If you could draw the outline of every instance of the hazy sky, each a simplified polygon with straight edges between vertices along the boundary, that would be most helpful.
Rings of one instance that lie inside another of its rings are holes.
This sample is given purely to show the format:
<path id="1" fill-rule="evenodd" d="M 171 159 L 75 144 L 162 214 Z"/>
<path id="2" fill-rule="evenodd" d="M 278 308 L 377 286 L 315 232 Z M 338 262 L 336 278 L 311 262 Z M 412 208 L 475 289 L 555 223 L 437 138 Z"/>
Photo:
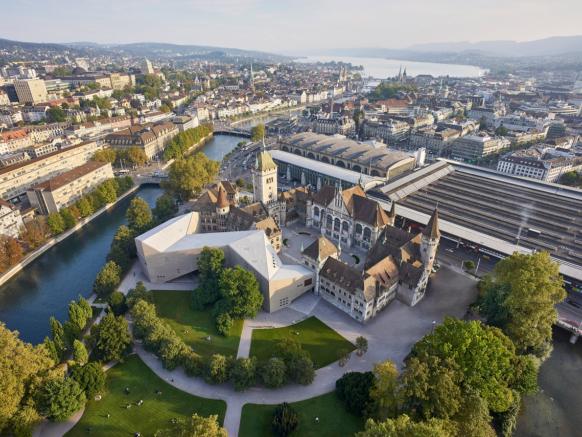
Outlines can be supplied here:
<path id="1" fill-rule="evenodd" d="M 28 41 L 65 42 L 77 41 L 116 42 L 148 41 L 199 44 L 265 50 L 282 53 L 316 48 L 373 47 L 402 48 L 415 43 L 511 39 L 528 40 L 560 35 L 582 34 L 582 0 L 104 0 L 0 0 L 0 37 Z"/>

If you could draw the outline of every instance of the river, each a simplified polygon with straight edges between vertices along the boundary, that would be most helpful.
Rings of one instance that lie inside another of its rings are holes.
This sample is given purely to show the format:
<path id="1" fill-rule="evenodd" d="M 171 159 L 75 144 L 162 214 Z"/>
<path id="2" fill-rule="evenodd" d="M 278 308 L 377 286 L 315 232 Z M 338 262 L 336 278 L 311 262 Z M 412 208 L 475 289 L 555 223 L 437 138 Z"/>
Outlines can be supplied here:
<path id="1" fill-rule="evenodd" d="M 406 70 L 408 76 L 416 76 L 422 74 L 427 74 L 436 77 L 442 76 L 463 77 L 478 77 L 484 75 L 487 71 L 475 66 L 452 64 L 447 64 L 424 62 L 417 62 L 401 60 L 377 58 L 333 56 L 309 56 L 304 58 L 298 59 L 298 62 L 330 62 L 334 61 L 339 62 L 350 63 L 355 66 L 363 66 L 364 70 L 363 77 L 371 76 L 378 79 L 383 79 L 397 76 L 401 68 Z"/>
<path id="2" fill-rule="evenodd" d="M 133 196 L 140 196 L 151 206 L 155 205 L 155 201 L 162 191 L 159 187 L 144 186 L 135 194 L 126 198 L 109 211 L 104 213 L 63 241 L 47 251 L 0 288 L 0 321 L 4 322 L 9 329 L 18 330 L 23 340 L 34 343 L 40 343 L 48 333 L 48 319 L 53 315 L 60 320 L 67 319 L 67 304 L 79 295 L 87 297 L 91 294 L 93 281 L 104 263 L 112 238 L 119 226 L 125 222 L 125 212 Z M 233 136 L 216 135 L 202 147 L 202 151 L 214 160 L 221 160 L 224 155 L 234 148 L 241 139 Z"/>

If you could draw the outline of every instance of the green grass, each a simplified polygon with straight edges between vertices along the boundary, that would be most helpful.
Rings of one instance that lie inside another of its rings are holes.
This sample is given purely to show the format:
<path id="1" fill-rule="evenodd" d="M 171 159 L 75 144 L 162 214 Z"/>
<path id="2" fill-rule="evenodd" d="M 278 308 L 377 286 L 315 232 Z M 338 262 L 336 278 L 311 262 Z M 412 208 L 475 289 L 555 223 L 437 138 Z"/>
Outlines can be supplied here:
<path id="1" fill-rule="evenodd" d="M 299 413 L 299 425 L 297 429 L 291 436 L 296 437 L 335 437 L 352 436 L 357 432 L 364 429 L 364 420 L 347 412 L 342 403 L 336 396 L 334 392 L 303 401 L 290 404 Z M 273 436 L 271 429 L 272 416 L 276 406 L 269 405 L 245 404 L 242 411 L 241 422 L 239 433 L 239 437 L 268 437 Z M 315 417 L 319 417 L 319 423 L 315 422 Z"/>
<path id="2" fill-rule="evenodd" d="M 172 327 L 178 336 L 184 340 L 198 355 L 209 356 L 215 353 L 219 354 L 237 356 L 238 348 L 243 324 L 242 320 L 235 320 L 229 336 L 225 337 L 216 332 L 214 319 L 210 308 L 203 311 L 196 311 L 191 308 L 192 292 L 186 291 L 167 291 L 153 291 L 154 301 L 158 315 Z M 206 340 L 209 335 L 211 340 Z"/>
<path id="3" fill-rule="evenodd" d="M 171 386 L 155 375 L 141 360 L 137 355 L 132 355 L 123 363 L 119 364 L 107 371 L 107 380 L 105 393 L 100 401 L 90 400 L 87 405 L 81 420 L 65 435 L 69 437 L 93 435 L 98 436 L 132 436 L 136 431 L 145 436 L 152 436 L 158 429 L 169 428 L 172 418 L 188 418 L 195 412 L 205 416 L 217 414 L 221 423 L 224 419 L 226 408 L 226 402 L 196 397 L 181 391 Z M 140 407 L 135 404 L 140 400 L 144 401 Z M 126 386 L 130 388 L 130 394 L 125 393 Z M 128 403 L 132 404 L 130 409 L 125 408 Z M 156 394 L 156 390 L 161 390 L 161 395 Z M 91 428 L 90 434 L 87 428 Z"/>
<path id="4" fill-rule="evenodd" d="M 325 366 L 338 360 L 338 355 L 339 351 L 344 350 L 353 351 L 355 348 L 353 344 L 315 317 L 311 317 L 296 324 L 281 328 L 265 329 L 255 329 L 252 333 L 252 340 L 250 352 L 251 356 L 257 356 L 259 360 L 265 360 L 271 357 L 275 346 L 277 342 L 284 338 L 293 338 L 298 340 L 302 345 L 302 347 L 310 353 L 316 368 L 320 368 Z"/>

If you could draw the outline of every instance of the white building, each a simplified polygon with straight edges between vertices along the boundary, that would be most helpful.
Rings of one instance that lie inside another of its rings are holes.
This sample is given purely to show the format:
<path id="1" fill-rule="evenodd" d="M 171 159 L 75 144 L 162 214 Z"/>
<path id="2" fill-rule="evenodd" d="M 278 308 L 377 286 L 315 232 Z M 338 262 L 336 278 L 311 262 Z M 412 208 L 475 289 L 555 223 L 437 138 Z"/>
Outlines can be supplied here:
<path id="1" fill-rule="evenodd" d="M 20 232 L 24 225 L 19 209 L 13 205 L 1 199 L 0 200 L 0 235 L 6 235 L 10 237 L 16 238 L 19 236 Z"/>

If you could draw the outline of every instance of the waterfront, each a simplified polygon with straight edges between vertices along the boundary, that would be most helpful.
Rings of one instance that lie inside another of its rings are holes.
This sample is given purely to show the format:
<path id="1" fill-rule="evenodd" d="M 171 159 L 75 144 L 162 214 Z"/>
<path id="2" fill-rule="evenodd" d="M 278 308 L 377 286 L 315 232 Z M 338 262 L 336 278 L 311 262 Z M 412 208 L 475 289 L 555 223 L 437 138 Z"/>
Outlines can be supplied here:
<path id="1" fill-rule="evenodd" d="M 104 213 L 63 241 L 50 249 L 17 274 L 0 289 L 0 319 L 10 329 L 18 330 L 23 340 L 35 343 L 41 342 L 48 333 L 48 319 L 53 315 L 61 321 L 67 318 L 67 304 L 80 294 L 86 297 L 90 295 L 94 279 L 104 263 L 113 236 L 119 226 L 125 222 L 125 212 L 132 198 L 139 195 L 153 207 L 157 198 L 163 191 L 157 186 L 143 186 L 133 195 L 123 200 L 108 211 Z M 224 155 L 234 148 L 241 139 L 234 136 L 216 135 L 200 149 L 212 159 L 221 160 Z"/>
<path id="2" fill-rule="evenodd" d="M 478 77 L 483 75 L 486 71 L 476 66 L 452 64 L 447 64 L 424 62 L 418 62 L 378 58 L 335 56 L 309 56 L 304 58 L 298 59 L 298 62 L 330 62 L 334 61 L 339 62 L 350 63 L 354 66 L 363 66 L 364 69 L 363 76 L 382 79 L 398 75 L 400 68 L 406 68 L 407 76 L 416 76 L 422 74 L 428 74 L 437 77 L 441 76 L 464 77 Z"/>

